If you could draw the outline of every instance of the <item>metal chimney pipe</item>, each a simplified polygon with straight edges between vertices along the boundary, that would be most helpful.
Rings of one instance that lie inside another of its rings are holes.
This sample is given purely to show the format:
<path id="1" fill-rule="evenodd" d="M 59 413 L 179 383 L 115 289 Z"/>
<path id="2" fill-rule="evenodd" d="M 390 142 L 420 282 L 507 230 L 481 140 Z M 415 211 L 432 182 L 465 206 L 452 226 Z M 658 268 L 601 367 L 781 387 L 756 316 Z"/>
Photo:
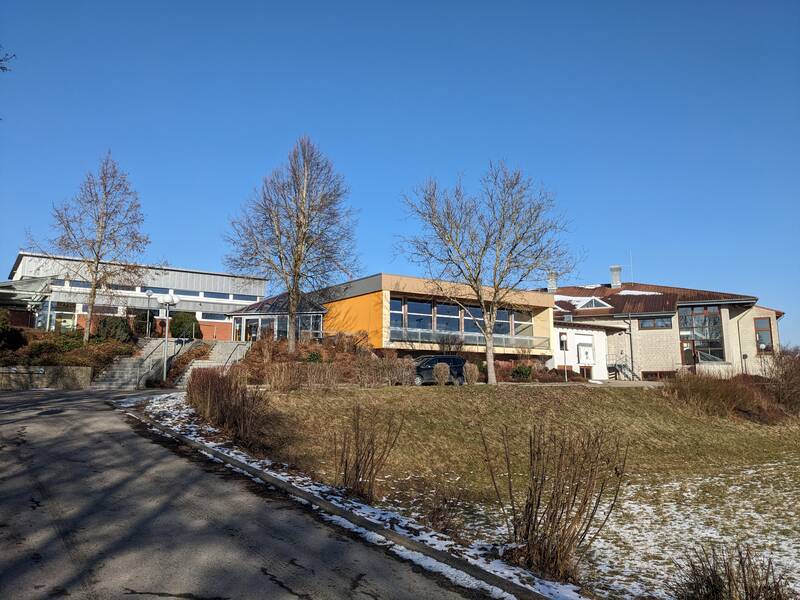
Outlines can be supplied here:
<path id="1" fill-rule="evenodd" d="M 619 265 L 611 265 L 610 268 L 611 284 L 611 288 L 620 288 L 622 284 L 621 279 L 621 275 L 622 267 Z"/>

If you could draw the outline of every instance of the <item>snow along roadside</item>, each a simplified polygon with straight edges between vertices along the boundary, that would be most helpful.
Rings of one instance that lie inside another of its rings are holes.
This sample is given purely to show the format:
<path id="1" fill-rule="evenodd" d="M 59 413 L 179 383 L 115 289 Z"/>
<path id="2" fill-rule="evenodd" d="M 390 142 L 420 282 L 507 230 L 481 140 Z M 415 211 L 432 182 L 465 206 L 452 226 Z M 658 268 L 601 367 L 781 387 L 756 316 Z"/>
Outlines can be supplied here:
<path id="1" fill-rule="evenodd" d="M 428 570 L 441 574 L 457 585 L 482 591 L 495 598 L 581 600 L 576 586 L 546 581 L 534 577 L 528 572 L 497 559 L 477 555 L 470 549 L 459 547 L 439 534 L 421 534 L 414 522 L 397 514 L 332 495 L 336 490 L 303 477 L 297 477 L 269 468 L 270 461 L 255 459 L 240 450 L 221 445 L 203 438 L 202 431 L 216 432 L 213 427 L 181 423 L 181 419 L 195 417 L 194 411 L 185 404 L 183 393 L 146 397 L 143 413 L 126 413 L 149 425 L 160 434 L 176 439 L 195 449 L 212 460 L 223 463 L 257 481 L 281 490 L 291 498 L 318 511 L 321 518 L 353 532 L 371 543 L 385 547 L 391 552 Z M 448 552 L 451 547 L 463 556 L 456 556 Z"/>

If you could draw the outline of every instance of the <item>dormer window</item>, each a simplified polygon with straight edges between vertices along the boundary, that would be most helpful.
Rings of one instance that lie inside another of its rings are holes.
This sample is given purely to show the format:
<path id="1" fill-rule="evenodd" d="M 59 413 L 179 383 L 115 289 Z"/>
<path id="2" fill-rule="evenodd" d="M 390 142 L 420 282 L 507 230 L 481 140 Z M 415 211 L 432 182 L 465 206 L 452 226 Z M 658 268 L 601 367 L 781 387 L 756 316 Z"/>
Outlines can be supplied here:
<path id="1" fill-rule="evenodd" d="M 589 297 L 584 301 L 576 306 L 576 308 L 581 309 L 606 308 L 611 308 L 611 306 L 603 301 L 596 297 Z"/>

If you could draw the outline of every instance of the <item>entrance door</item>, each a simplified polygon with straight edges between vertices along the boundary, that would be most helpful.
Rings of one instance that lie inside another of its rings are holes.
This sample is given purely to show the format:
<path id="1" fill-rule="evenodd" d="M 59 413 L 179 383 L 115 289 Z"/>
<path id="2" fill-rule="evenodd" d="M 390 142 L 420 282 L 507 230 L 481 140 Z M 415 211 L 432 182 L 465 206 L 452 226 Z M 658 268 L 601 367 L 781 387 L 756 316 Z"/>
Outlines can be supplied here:
<path id="1" fill-rule="evenodd" d="M 257 339 L 259 330 L 259 319 L 245 319 L 244 337 L 245 341 L 254 341 Z"/>
<path id="2" fill-rule="evenodd" d="M 266 338 L 275 339 L 277 330 L 277 320 L 274 316 L 272 317 L 267 317 L 261 318 L 260 325 L 260 338 Z"/>

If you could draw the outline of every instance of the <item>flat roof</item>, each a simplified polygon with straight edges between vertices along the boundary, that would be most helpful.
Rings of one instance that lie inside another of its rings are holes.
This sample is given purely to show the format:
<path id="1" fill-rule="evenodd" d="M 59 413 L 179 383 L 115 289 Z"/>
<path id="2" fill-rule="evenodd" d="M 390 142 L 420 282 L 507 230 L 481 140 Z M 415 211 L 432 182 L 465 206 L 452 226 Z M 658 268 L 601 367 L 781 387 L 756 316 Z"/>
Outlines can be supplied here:
<path id="1" fill-rule="evenodd" d="M 239 275 L 228 273 L 168 266 L 166 265 L 156 265 L 140 263 L 132 263 L 139 267 L 156 270 L 190 273 L 250 280 L 263 282 L 267 279 L 248 275 Z M 83 262 L 81 258 L 58 255 L 49 255 L 44 253 L 40 253 L 27 251 L 19 251 L 8 277 L 8 279 L 12 279 L 24 256 L 54 260 L 60 260 L 78 262 Z M 122 263 L 111 261 L 102 261 L 107 264 L 122 264 Z"/>

